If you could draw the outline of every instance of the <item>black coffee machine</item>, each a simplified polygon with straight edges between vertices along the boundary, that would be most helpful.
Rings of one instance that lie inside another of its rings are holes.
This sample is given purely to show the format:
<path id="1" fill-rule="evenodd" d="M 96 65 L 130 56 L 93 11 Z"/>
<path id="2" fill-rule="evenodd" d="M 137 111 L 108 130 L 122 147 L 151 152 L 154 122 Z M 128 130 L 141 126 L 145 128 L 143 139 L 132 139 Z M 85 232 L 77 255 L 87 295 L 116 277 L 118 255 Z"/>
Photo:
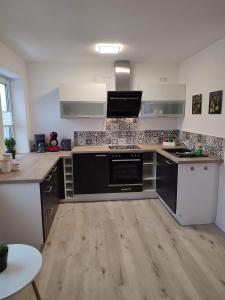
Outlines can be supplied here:
<path id="1" fill-rule="evenodd" d="M 34 137 L 34 142 L 35 152 L 42 153 L 46 151 L 46 147 L 45 134 L 35 134 Z"/>
<path id="2" fill-rule="evenodd" d="M 63 139 L 61 142 L 62 150 L 66 151 L 70 151 L 71 149 L 71 139 Z"/>

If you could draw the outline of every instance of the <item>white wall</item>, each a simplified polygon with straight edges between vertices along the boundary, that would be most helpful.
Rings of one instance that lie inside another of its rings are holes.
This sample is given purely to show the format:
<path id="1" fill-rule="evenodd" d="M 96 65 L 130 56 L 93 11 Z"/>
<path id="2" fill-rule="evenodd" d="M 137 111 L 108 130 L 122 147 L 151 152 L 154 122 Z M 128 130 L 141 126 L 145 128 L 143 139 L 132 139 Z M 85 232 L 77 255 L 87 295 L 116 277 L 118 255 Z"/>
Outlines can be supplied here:
<path id="1" fill-rule="evenodd" d="M 114 89 L 114 69 L 112 63 L 92 64 L 44 63 L 31 62 L 28 65 L 29 91 L 30 95 L 29 101 L 30 107 L 31 131 L 32 135 L 35 133 L 43 133 L 48 134 L 52 131 L 58 131 L 59 138 L 64 137 L 73 138 L 73 131 L 78 130 L 105 130 L 105 120 L 99 119 L 78 119 L 68 120 L 60 118 L 58 92 L 58 87 L 60 83 L 88 83 L 93 82 L 102 83 L 106 83 L 108 89 Z M 155 65 L 133 64 L 133 79 L 135 88 L 141 88 L 146 84 L 159 82 L 161 76 L 167 77 L 169 82 L 177 82 L 178 69 L 178 65 Z M 176 129 L 176 119 L 164 119 L 158 120 L 154 119 L 140 121 L 140 127 L 144 129 Z"/>
<path id="2" fill-rule="evenodd" d="M 186 110 L 184 119 L 178 121 L 178 129 L 198 133 L 216 136 L 225 138 L 225 39 L 221 40 L 183 62 L 180 66 L 179 79 L 180 83 L 186 83 Z M 219 227 L 225 231 L 225 166 L 223 163 L 220 168 L 220 177 L 218 203 L 218 210 L 216 222 Z M 222 110 L 222 115 L 209 115 L 208 113 L 209 91 L 224 90 L 224 96 Z M 201 115 L 192 115 L 191 105 L 192 107 L 192 95 L 203 93 L 203 109 Z"/>
<path id="3" fill-rule="evenodd" d="M 13 108 L 15 112 L 14 120 L 15 122 L 16 132 L 20 127 L 20 131 L 22 128 L 23 132 L 17 137 L 16 135 L 17 148 L 17 152 L 24 153 L 29 152 L 29 119 L 28 108 L 27 85 L 27 74 L 26 65 L 25 61 L 10 49 L 2 43 L 0 41 L 0 74 L 12 80 L 12 88 Z"/>
<path id="4" fill-rule="evenodd" d="M 223 39 L 197 54 L 186 60 L 180 65 L 179 79 L 180 83 L 186 83 L 186 106 L 185 119 L 178 121 L 178 128 L 182 130 L 211 135 L 225 138 L 225 98 L 222 108 L 222 115 L 208 115 L 209 92 L 220 90 L 224 90 L 224 99 L 225 97 L 225 39 Z M 202 115 L 192 115 L 192 95 L 203 93 L 203 100 Z"/>

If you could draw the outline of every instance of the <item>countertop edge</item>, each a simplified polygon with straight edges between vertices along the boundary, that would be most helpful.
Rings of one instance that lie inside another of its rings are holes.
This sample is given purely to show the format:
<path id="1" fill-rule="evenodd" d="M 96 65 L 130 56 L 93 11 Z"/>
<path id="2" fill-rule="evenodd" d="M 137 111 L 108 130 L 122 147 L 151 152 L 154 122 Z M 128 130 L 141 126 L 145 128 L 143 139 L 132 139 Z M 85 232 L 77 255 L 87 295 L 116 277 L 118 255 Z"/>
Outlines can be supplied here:
<path id="1" fill-rule="evenodd" d="M 110 150 L 107 145 L 93 146 L 77 146 L 73 147 L 71 151 L 66 153 L 61 152 L 53 160 L 49 167 L 44 171 L 43 175 L 38 178 L 28 179 L 21 178 L 23 179 L 16 178 L 8 179 L 0 179 L 0 184 L 16 184 L 35 183 L 39 183 L 43 182 L 45 178 L 48 174 L 52 167 L 62 158 L 71 158 L 73 154 L 79 154 L 96 153 L 96 152 L 100 153 L 104 153 L 133 152 L 139 152 L 143 153 L 148 152 L 155 152 L 160 154 L 164 156 L 174 162 L 178 164 L 184 164 L 217 163 L 219 164 L 224 162 L 224 160 L 219 158 L 210 156 L 208 157 L 196 158 L 177 158 L 171 154 L 165 151 L 167 149 L 158 144 L 139 144 L 140 149 L 134 150 L 126 150 L 122 151 L 118 150 Z M 181 145 L 176 147 L 171 147 L 178 149 L 186 146 Z M 25 153 L 24 157 L 27 155 Z M 5 174 L 0 174 L 3 175 Z"/>

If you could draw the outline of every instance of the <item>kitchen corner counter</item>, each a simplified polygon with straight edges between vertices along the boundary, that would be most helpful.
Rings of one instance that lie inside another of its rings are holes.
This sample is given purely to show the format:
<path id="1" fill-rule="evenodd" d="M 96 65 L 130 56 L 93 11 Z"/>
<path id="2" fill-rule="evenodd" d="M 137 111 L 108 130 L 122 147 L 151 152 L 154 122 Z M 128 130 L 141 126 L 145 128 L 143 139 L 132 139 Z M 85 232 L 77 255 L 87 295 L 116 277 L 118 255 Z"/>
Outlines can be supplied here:
<path id="1" fill-rule="evenodd" d="M 163 147 L 162 145 L 156 144 L 149 145 L 145 144 L 141 145 L 142 144 L 138 145 L 144 152 L 151 151 L 155 151 L 160 154 L 164 156 L 169 159 L 178 164 L 182 164 L 199 163 L 222 163 L 223 161 L 222 159 L 214 156 L 209 155 L 208 157 L 199 157 L 181 158 L 177 157 L 166 151 L 167 149 L 171 149 L 168 147 Z M 186 148 L 185 147 L 185 145 L 179 145 L 174 147 L 173 147 L 170 148 L 176 149 Z"/>
<path id="2" fill-rule="evenodd" d="M 42 182 L 50 170 L 57 162 L 61 157 L 71 157 L 71 151 L 61 151 L 59 152 L 55 152 L 37 153 L 33 152 L 26 154 L 17 154 L 16 159 L 20 165 L 20 171 L 13 171 L 9 173 L 0 173 L 0 184 L 7 183 L 35 183 Z"/>
<path id="3" fill-rule="evenodd" d="M 222 163 L 223 161 L 223 160 L 217 157 L 213 156 L 204 157 L 200 157 L 180 158 L 173 155 L 169 153 L 162 148 L 156 152 L 158 153 L 169 159 L 178 164 L 182 164 L 207 163 Z"/>

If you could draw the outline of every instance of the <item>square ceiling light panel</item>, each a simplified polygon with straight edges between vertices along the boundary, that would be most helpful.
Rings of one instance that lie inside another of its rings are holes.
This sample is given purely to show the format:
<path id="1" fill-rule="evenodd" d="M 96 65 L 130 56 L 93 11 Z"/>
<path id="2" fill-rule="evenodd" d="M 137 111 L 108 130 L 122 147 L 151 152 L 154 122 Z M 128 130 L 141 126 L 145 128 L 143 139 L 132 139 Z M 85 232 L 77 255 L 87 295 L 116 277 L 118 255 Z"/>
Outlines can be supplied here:
<path id="1" fill-rule="evenodd" d="M 122 51 L 123 46 L 120 44 L 97 44 L 96 49 L 97 52 L 101 54 L 117 54 Z"/>

